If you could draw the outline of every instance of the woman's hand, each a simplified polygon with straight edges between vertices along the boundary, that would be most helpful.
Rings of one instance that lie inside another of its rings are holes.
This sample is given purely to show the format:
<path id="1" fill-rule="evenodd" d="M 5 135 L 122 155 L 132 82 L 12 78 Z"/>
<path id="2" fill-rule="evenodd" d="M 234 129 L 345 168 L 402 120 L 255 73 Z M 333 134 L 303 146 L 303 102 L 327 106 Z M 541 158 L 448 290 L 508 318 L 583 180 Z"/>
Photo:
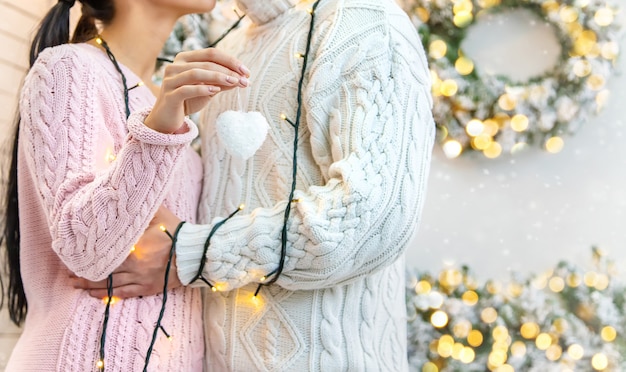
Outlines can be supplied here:
<path id="1" fill-rule="evenodd" d="M 242 62 L 223 52 L 213 48 L 179 53 L 171 65 L 166 66 L 160 92 L 152 111 L 145 120 L 145 125 L 157 131 L 165 133 L 174 133 L 183 126 L 185 116 L 197 112 L 206 105 L 211 98 L 220 91 L 240 87 L 246 87 L 248 83 L 249 71 Z"/>
<path id="2" fill-rule="evenodd" d="M 135 245 L 133 251 L 127 258 L 113 273 L 113 296 L 123 298 L 153 295 L 163 291 L 165 273 L 172 243 L 172 239 L 162 230 L 163 226 L 170 234 L 174 233 L 180 221 L 178 217 L 164 207 L 160 207 L 153 218 L 143 235 Z M 92 297 L 103 298 L 107 296 L 107 280 L 92 282 L 83 278 L 79 278 L 71 273 L 70 277 L 75 288 L 87 290 Z M 167 288 L 172 289 L 182 286 L 177 274 L 176 260 L 174 255 L 169 274 Z"/>

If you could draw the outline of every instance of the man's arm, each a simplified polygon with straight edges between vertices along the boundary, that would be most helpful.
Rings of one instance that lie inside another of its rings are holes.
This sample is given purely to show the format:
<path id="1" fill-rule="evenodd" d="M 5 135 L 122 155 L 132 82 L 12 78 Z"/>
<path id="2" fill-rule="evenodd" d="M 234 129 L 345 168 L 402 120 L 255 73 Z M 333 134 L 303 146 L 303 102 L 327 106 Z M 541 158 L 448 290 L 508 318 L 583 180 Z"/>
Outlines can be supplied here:
<path id="1" fill-rule="evenodd" d="M 297 191 L 288 223 L 287 257 L 284 270 L 277 284 L 288 289 L 315 289 L 340 285 L 393 263 L 402 253 L 416 226 L 423 202 L 435 127 L 431 115 L 430 81 L 423 51 L 413 27 L 404 15 L 386 13 L 380 10 L 354 8 L 336 15 L 334 30 L 328 34 L 341 35 L 353 34 L 354 38 L 330 41 L 331 47 L 320 49 L 313 60 L 305 96 L 306 122 L 311 135 L 310 140 L 316 163 L 324 172 L 325 184 Z M 251 283 L 258 283 L 279 265 L 283 217 L 288 201 L 284 200 L 271 208 L 259 208 L 246 215 L 236 215 L 217 230 L 212 237 L 207 251 L 203 277 L 221 289 L 232 289 Z M 176 251 L 179 277 L 184 284 L 189 284 L 199 269 L 205 243 L 210 232 L 221 219 L 215 219 L 211 225 L 184 225 L 179 236 Z M 360 19 L 372 19 L 370 24 L 357 27 L 343 18 Z"/>
<path id="2" fill-rule="evenodd" d="M 287 257 L 284 270 L 277 284 L 289 289 L 313 289 L 340 285 L 393 263 L 402 253 L 416 226 L 423 202 L 434 133 L 434 125 L 431 113 L 430 79 L 421 45 L 413 27 L 404 14 L 386 13 L 381 10 L 353 8 L 336 13 L 334 29 L 324 36 L 336 35 L 337 39 L 325 39 L 329 47 L 321 47 L 313 59 L 305 97 L 306 122 L 311 135 L 310 142 L 316 163 L 324 173 L 326 184 L 296 191 L 288 226 Z M 203 277 L 221 288 L 234 288 L 258 281 L 278 267 L 284 211 L 289 201 L 285 200 L 270 208 L 260 208 L 247 215 L 237 215 L 218 229 L 212 237 L 207 253 Z M 200 265 L 204 243 L 217 218 L 211 226 L 188 225 L 183 228 L 177 247 L 178 271 L 182 282 L 186 284 L 195 277 Z M 369 20 L 355 25 L 352 19 Z"/>

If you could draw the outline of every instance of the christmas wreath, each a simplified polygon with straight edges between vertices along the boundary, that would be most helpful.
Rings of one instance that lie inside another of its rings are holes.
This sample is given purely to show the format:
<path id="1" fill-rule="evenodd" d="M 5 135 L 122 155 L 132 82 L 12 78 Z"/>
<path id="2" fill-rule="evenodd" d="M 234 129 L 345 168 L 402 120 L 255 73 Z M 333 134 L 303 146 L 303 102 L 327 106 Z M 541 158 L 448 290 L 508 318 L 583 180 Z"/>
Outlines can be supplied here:
<path id="1" fill-rule="evenodd" d="M 504 152 L 514 153 L 532 144 L 538 144 L 550 152 L 558 152 L 563 146 L 563 135 L 573 133 L 583 121 L 603 107 L 609 95 L 606 85 L 619 54 L 618 36 L 621 27 L 616 18 L 619 8 L 605 0 L 399 0 L 412 17 L 427 51 L 433 81 L 434 114 L 444 152 L 450 158 L 458 157 L 464 150 L 482 152 L 487 158 L 496 158 Z M 468 29 L 483 13 L 524 8 L 552 26 L 562 47 L 558 63 L 544 74 L 522 82 L 512 81 L 509 77 L 481 73 L 470 58 L 460 49 Z"/>

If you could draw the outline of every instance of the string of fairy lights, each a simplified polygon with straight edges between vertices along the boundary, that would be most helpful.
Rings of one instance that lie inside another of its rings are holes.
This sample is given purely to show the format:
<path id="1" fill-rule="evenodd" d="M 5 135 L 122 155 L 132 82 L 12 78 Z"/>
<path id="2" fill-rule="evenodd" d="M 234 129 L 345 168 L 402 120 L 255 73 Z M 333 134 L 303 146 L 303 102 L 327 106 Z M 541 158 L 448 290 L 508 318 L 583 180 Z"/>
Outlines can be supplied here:
<path id="1" fill-rule="evenodd" d="M 259 279 L 259 284 L 253 296 L 253 300 L 256 300 L 261 288 L 275 283 L 283 272 L 286 259 L 287 247 L 287 229 L 292 203 L 299 201 L 294 198 L 297 182 L 297 157 L 299 130 L 302 113 L 304 80 L 311 46 L 315 21 L 315 11 L 321 0 L 317 0 L 308 10 L 310 17 L 309 29 L 306 42 L 306 48 L 304 53 L 297 53 L 295 57 L 302 60 L 301 76 L 298 83 L 296 116 L 294 121 L 282 114 L 280 119 L 286 122 L 294 128 L 293 153 L 292 159 L 293 165 L 291 188 L 284 214 L 281 238 L 281 248 L 279 262 L 277 268 Z M 167 332 L 161 323 L 163 318 L 167 299 L 167 286 L 178 233 L 185 222 L 183 221 L 177 227 L 173 236 L 165 227 L 161 226 L 161 230 L 168 235 L 172 242 L 166 267 L 163 287 L 161 308 L 153 332 L 151 341 L 146 354 L 143 371 L 146 371 L 149 364 L 153 349 L 160 330 L 167 338 L 172 339 L 171 334 Z M 100 342 L 99 357 L 96 367 L 101 371 L 105 371 L 105 348 L 110 308 L 117 300 L 113 296 L 113 277 L 111 273 L 107 278 L 107 296 L 104 300 L 105 306 Z M 211 240 L 217 230 L 244 208 L 243 204 L 226 218 L 214 225 L 203 247 L 203 255 L 197 273 L 191 282 L 202 281 L 215 292 L 222 288 L 210 282 L 203 274 L 207 261 L 206 254 L 209 248 Z M 120 66 L 105 40 L 101 36 L 97 36 L 95 40 L 102 47 L 120 75 L 122 80 L 126 118 L 130 117 L 129 91 L 142 85 L 142 81 L 129 89 L 126 78 Z M 240 15 L 234 10 L 238 17 L 237 21 L 214 42 L 208 47 L 213 47 L 231 32 L 238 27 L 245 15 Z M 159 57 L 158 62 L 172 63 L 173 59 Z M 105 157 L 110 161 L 116 157 L 109 153 Z M 131 253 L 135 250 L 133 246 Z"/>
<path id="2" fill-rule="evenodd" d="M 585 271 L 561 264 L 554 269 L 523 282 L 513 281 L 507 284 L 491 280 L 482 285 L 469 273 L 469 269 L 446 268 L 436 276 L 425 274 L 415 275 L 408 285 L 407 297 L 409 306 L 409 330 L 414 329 L 421 335 L 409 335 L 409 347 L 413 337 L 421 337 L 419 369 L 424 372 L 480 369 L 499 372 L 512 372 L 516 370 L 527 370 L 532 366 L 544 370 L 574 371 L 591 369 L 598 371 L 619 370 L 613 350 L 622 348 L 618 335 L 624 322 L 618 317 L 611 321 L 598 316 L 598 312 L 611 313 L 608 309 L 600 310 L 593 308 L 593 303 L 598 301 L 598 295 L 611 297 L 615 268 L 606 258 L 603 251 L 594 246 L 593 252 L 596 269 Z M 535 365 L 540 358 L 554 366 L 542 369 Z M 587 338 L 576 332 L 576 328 L 583 329 Z M 533 305 L 537 297 L 541 303 Z M 620 292 L 621 288 L 615 287 L 614 292 Z M 431 325 L 432 329 L 425 328 L 426 323 Z"/>

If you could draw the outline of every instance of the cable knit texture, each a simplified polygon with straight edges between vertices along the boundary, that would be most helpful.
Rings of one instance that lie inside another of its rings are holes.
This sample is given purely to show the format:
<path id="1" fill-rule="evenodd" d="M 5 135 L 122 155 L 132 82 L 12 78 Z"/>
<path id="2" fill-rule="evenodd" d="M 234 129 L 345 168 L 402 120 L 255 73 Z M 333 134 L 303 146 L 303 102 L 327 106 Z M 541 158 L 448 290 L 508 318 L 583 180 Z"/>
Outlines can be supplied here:
<path id="1" fill-rule="evenodd" d="M 406 14 L 391 0 L 322 0 L 317 10 L 309 64 L 305 76 L 302 123 L 298 143 L 297 193 L 288 225 L 287 259 L 284 273 L 275 285 L 263 288 L 257 301 L 251 298 L 262 276 L 277 268 L 280 254 L 280 237 L 291 181 L 294 128 L 280 119 L 281 112 L 294 121 L 302 59 L 293 56 L 305 50 L 312 1 L 286 6 L 283 0 L 238 0 L 255 22 L 228 36 L 220 47 L 237 55 L 253 72 L 246 110 L 260 110 L 270 121 L 270 133 L 261 148 L 247 162 L 228 155 L 217 139 L 213 124 L 217 111 L 206 111 L 202 121 L 203 159 L 206 171 L 199 217 L 203 225 L 184 226 L 176 253 L 180 278 L 189 283 L 199 266 L 202 246 L 212 226 L 244 203 L 248 212 L 238 214 L 216 231 L 208 250 L 205 277 L 227 292 L 205 292 L 205 312 L 207 371 L 406 371 L 406 317 L 404 293 L 404 250 L 417 225 L 423 203 L 435 128 L 431 113 L 430 77 L 420 39 Z M 237 108 L 237 93 L 220 95 L 211 103 L 222 110 Z"/>
<path id="2" fill-rule="evenodd" d="M 72 288 L 68 275 L 70 271 L 91 280 L 102 280 L 123 262 L 161 204 L 165 205 L 184 220 L 194 221 L 200 192 L 202 166 L 200 159 L 187 144 L 197 135 L 197 127 L 189 121 L 187 134 L 167 135 L 148 129 L 142 122 L 156 99 L 147 87 L 139 87 L 130 91 L 131 117 L 126 121 L 121 78 L 111 62 L 103 52 L 87 44 L 53 47 L 42 52 L 25 80 L 20 102 L 21 121 L 18 166 L 20 222 L 21 226 L 21 266 L 29 308 L 23 332 L 8 363 L 6 371 L 95 371 L 99 357 L 100 337 L 105 306 L 102 300 L 91 298 L 85 291 Z M 161 333 L 158 337 L 148 371 L 201 371 L 203 351 L 201 296 L 197 290 L 181 288 L 170 292 L 162 325 L 174 337 L 171 342 Z M 160 295 L 120 301 L 112 305 L 107 332 L 105 355 L 105 371 L 141 371 L 163 300 Z M 139 81 L 138 77 L 122 65 L 130 87 Z"/>

